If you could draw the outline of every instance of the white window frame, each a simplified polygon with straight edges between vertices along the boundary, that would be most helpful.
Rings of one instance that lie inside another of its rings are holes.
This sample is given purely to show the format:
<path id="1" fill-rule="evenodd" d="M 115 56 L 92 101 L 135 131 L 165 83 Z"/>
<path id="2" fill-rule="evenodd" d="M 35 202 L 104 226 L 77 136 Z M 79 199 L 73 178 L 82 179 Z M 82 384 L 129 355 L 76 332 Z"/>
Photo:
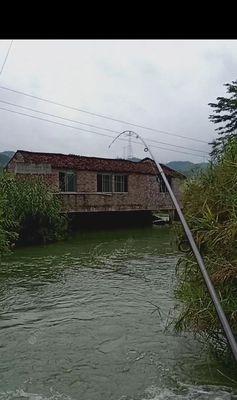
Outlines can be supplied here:
<path id="1" fill-rule="evenodd" d="M 113 191 L 113 175 L 110 173 L 97 173 L 97 193 L 110 193 L 110 195 Z M 101 190 L 98 190 L 98 179 L 99 175 L 101 178 Z M 107 182 L 105 182 L 106 177 L 109 177 L 109 181 Z M 107 188 L 112 190 L 104 190 L 107 189 L 106 186 L 106 185 L 110 186 Z"/>
<path id="2" fill-rule="evenodd" d="M 97 193 L 106 193 L 110 194 L 114 193 L 118 194 L 123 193 L 128 193 L 128 176 L 127 174 L 111 173 L 97 173 Z M 118 191 L 116 191 L 116 177 L 118 176 L 123 178 L 122 183 L 122 190 Z M 109 188 L 105 186 L 108 185 L 108 182 L 104 183 L 105 177 L 109 177 L 110 178 L 109 191 L 104 189 L 108 189 Z M 100 186 L 101 184 L 101 190 L 98 191 L 98 178 L 99 174 L 101 177 L 101 181 Z M 127 183 L 125 187 L 125 184 L 125 177 L 127 177 Z M 127 191 L 125 191 L 125 189 L 127 186 Z"/>
<path id="3" fill-rule="evenodd" d="M 125 175 L 127 178 L 127 175 L 125 174 L 114 174 L 114 192 L 117 193 L 127 193 L 128 191 L 129 190 L 125 191 Z M 122 178 L 122 182 L 118 183 L 122 185 L 122 190 L 116 190 L 116 177 L 118 177 Z"/>

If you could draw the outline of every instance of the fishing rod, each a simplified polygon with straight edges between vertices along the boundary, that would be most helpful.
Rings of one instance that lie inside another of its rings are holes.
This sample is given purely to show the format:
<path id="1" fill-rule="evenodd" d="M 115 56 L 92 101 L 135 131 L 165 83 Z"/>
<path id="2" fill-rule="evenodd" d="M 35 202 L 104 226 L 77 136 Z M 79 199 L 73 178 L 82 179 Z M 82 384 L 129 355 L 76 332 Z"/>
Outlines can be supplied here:
<path id="1" fill-rule="evenodd" d="M 220 302 L 215 289 L 205 266 L 204 261 L 201 255 L 188 225 L 176 198 L 167 179 L 162 167 L 156 160 L 149 148 L 141 136 L 135 132 L 131 131 L 124 131 L 117 135 L 114 139 L 109 146 L 110 147 L 121 135 L 126 134 L 133 135 L 143 143 L 144 147 L 144 151 L 149 153 L 152 159 L 155 163 L 169 193 L 183 227 L 188 240 L 194 255 L 196 259 L 200 269 L 206 285 L 215 308 L 221 324 L 234 357 L 237 362 L 237 344 L 235 338 Z"/>

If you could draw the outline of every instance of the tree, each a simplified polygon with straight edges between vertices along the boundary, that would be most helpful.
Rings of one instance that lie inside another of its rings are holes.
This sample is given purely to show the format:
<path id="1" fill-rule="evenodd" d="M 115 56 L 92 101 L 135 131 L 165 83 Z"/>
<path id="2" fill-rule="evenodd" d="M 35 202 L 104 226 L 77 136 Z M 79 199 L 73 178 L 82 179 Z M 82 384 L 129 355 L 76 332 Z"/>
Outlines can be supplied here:
<path id="1" fill-rule="evenodd" d="M 230 94 L 230 97 L 217 97 L 217 103 L 208 103 L 214 110 L 214 114 L 209 115 L 209 118 L 213 123 L 218 124 L 222 123 L 222 125 L 215 129 L 218 133 L 219 137 L 211 143 L 212 145 L 212 149 L 211 156 L 215 159 L 219 158 L 223 153 L 228 143 L 231 138 L 237 137 L 237 80 L 230 82 L 223 85 L 227 87 L 227 93 Z"/>

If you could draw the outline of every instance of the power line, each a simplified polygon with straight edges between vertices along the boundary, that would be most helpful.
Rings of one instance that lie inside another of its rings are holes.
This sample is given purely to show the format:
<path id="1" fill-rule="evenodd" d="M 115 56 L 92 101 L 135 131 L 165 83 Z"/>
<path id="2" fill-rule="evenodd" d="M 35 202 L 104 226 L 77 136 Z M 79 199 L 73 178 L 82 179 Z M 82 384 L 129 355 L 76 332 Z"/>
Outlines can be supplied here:
<path id="1" fill-rule="evenodd" d="M 76 127 L 71 125 L 69 125 L 46 119 L 23 113 L 12 110 L 7 109 L 2 107 L 0 107 L 0 109 L 6 111 L 16 114 L 20 115 L 25 116 L 43 121 L 49 122 L 54 124 L 70 128 L 78 130 L 96 134 L 102 136 L 113 138 L 115 138 L 113 136 L 106 134 L 94 131 Z M 177 152 L 190 155 L 201 157 L 203 158 L 204 154 L 202 155 L 184 152 L 182 151 L 164 148 L 162 147 L 151 145 L 151 147 L 170 151 Z M 141 144 L 133 141 L 132 142 L 132 143 L 139 144 Z M 126 139 L 119 139 L 124 141 Z"/>
<path id="2" fill-rule="evenodd" d="M 200 139 L 191 138 L 186 136 L 181 135 L 172 133 L 165 131 L 159 130 L 141 125 L 122 120 L 113 118 L 106 115 L 92 112 L 71 106 L 58 102 L 44 98 L 26 93 L 24 92 L 13 89 L 8 88 L 4 86 L 0 86 L 0 88 L 5 90 L 19 94 L 42 101 L 48 102 L 48 103 L 64 107 L 69 109 L 87 114 L 98 117 L 121 123 L 132 126 L 144 129 L 151 131 L 182 138 L 189 140 L 203 143 L 207 144 L 209 143 Z"/>
<path id="3" fill-rule="evenodd" d="M 5 65 L 10 51 L 13 41 L 12 39 L 8 49 L 6 56 L 1 69 L 0 74 L 1 75 L 3 71 Z"/>
<path id="4" fill-rule="evenodd" d="M 54 121 L 39 117 L 24 113 L 19 112 L 17 111 L 11 110 L 1 107 L 0 108 L 0 109 L 6 111 L 11 112 L 15 114 L 17 114 L 29 117 L 39 120 L 48 122 L 62 126 L 71 128 L 86 132 L 93 133 L 103 136 L 109 137 L 113 137 L 111 135 L 105 134 L 98 132 L 81 128 Z"/>
<path id="5" fill-rule="evenodd" d="M 71 119 L 57 115 L 38 110 L 28 107 L 13 103 L 4 100 L 0 100 L 0 102 L 6 104 L 30 111 L 39 113 L 45 115 L 57 118 L 71 122 L 76 123 L 87 126 L 107 131 L 118 134 L 121 132 L 119 131 L 118 131 L 91 124 L 85 123 L 77 120 Z M 147 138 L 151 142 L 170 146 L 180 148 L 197 152 L 208 155 L 208 153 L 197 149 L 193 149 L 185 146 L 176 145 L 165 142 L 155 140 Z"/>
<path id="6" fill-rule="evenodd" d="M 81 131 L 84 131 L 96 134 L 102 136 L 111 137 L 109 138 L 114 138 L 113 136 L 106 134 L 90 130 L 88 130 L 70 125 L 50 120 L 43 118 L 12 110 L 7 109 L 2 107 L 0 107 L 0 110 L 3 110 L 12 113 L 20 115 L 29 117 L 35 119 L 48 122 L 51 123 L 61 126 L 74 129 Z M 203 158 L 204 155 L 189 153 L 178 150 L 169 149 L 153 145 L 149 146 L 151 147 L 161 149 L 163 150 L 181 153 Z M 139 144 L 141 143 L 135 142 L 134 141 L 131 143 Z M 123 140 L 124 142 L 124 138 L 119 140 Z"/>

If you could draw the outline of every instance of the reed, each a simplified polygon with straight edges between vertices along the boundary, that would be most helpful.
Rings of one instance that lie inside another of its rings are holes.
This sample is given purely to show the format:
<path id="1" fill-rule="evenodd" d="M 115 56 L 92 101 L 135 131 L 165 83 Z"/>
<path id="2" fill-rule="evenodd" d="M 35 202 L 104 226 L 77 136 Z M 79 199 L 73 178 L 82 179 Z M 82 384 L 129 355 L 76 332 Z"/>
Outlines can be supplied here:
<path id="1" fill-rule="evenodd" d="M 29 179 L 19 179 L 9 173 L 4 173 L 0 178 L 0 254 L 5 253 L 9 248 L 15 244 L 21 244 L 44 243 L 60 239 L 64 237 L 67 229 L 67 219 L 60 214 L 61 205 L 59 199 L 54 195 L 52 191 L 43 181 L 40 177 Z"/>
<path id="2" fill-rule="evenodd" d="M 184 186 L 183 200 L 185 216 L 206 264 L 209 274 L 220 298 L 221 303 L 234 333 L 237 334 L 237 143 L 236 139 L 231 139 L 220 160 L 214 164 L 210 164 L 207 170 L 200 173 L 194 178 L 187 181 Z M 177 266 L 177 273 L 178 283 L 176 291 L 177 298 L 180 302 L 178 308 L 178 316 L 175 321 L 175 326 L 178 331 L 191 331 L 213 344 L 218 349 L 223 351 L 227 350 L 226 342 L 215 310 L 203 280 L 198 266 L 191 252 L 181 227 L 178 228 L 180 247 L 184 254 L 180 259 Z"/>

